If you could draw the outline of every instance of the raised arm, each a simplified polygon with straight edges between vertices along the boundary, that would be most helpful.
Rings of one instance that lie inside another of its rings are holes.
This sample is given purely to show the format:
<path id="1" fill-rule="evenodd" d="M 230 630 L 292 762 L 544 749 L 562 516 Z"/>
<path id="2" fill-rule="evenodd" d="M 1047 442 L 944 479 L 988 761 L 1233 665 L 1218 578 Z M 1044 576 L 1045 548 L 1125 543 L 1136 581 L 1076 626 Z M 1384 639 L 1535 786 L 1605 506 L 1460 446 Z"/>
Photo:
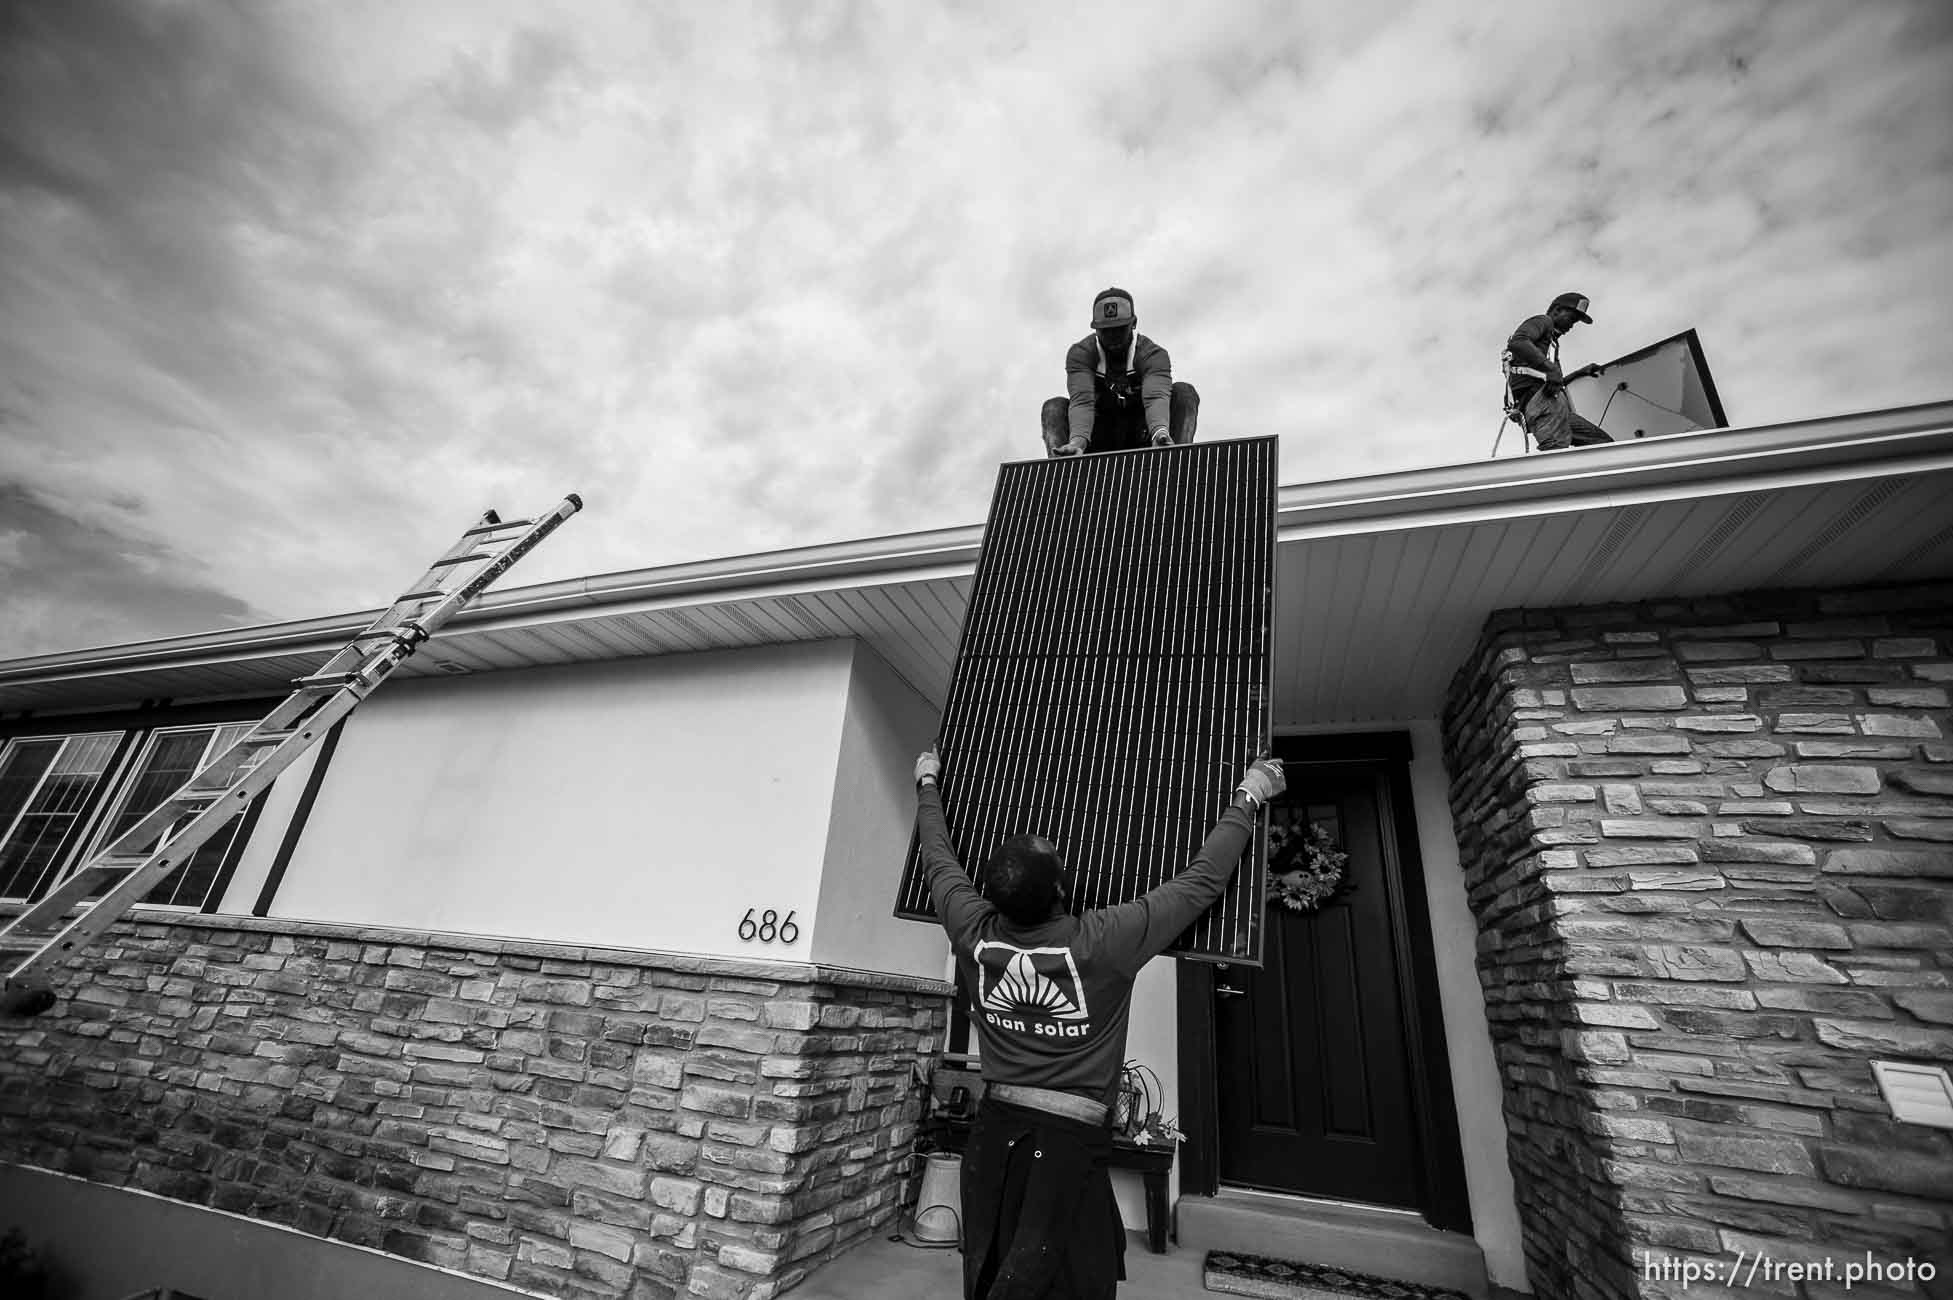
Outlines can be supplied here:
<path id="1" fill-rule="evenodd" d="M 1072 449 L 1085 450 L 1089 445 L 1096 414 L 1096 349 L 1089 341 L 1070 347 L 1066 356 L 1066 376 L 1069 401 L 1068 414 L 1070 442 L 1059 454 L 1076 454 Z"/>
<path id="2" fill-rule="evenodd" d="M 996 909 L 982 898 L 958 860 L 950 840 L 939 791 L 940 761 L 932 749 L 918 757 L 915 769 L 917 793 L 917 827 L 920 853 L 934 906 L 955 950 L 967 951 L 973 946 L 976 929 Z"/>
<path id="3" fill-rule="evenodd" d="M 1264 757 L 1252 764 L 1244 774 L 1228 810 L 1224 812 L 1186 868 L 1139 899 L 1096 913 L 1105 928 L 1102 943 L 1107 954 L 1116 966 L 1130 975 L 1166 949 L 1196 918 L 1222 896 L 1250 840 L 1259 809 L 1286 788 L 1281 763 Z"/>
<path id="4" fill-rule="evenodd" d="M 1142 349 L 1143 354 L 1139 360 L 1141 397 L 1146 419 L 1148 437 L 1170 431 L 1171 394 L 1173 385 L 1170 355 L 1165 348 L 1153 343 L 1149 349 Z"/>

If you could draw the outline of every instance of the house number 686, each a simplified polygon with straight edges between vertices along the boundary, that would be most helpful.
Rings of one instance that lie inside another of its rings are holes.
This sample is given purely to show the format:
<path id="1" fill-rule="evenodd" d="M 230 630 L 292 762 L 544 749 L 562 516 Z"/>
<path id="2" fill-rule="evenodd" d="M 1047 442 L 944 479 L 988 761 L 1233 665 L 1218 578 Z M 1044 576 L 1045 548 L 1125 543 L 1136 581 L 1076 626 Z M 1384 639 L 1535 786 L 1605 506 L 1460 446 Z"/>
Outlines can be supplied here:
<path id="1" fill-rule="evenodd" d="M 759 920 L 755 920 L 755 909 L 749 908 L 738 926 L 738 935 L 744 941 L 757 940 L 764 943 L 779 942 L 789 944 L 796 942 L 800 931 L 794 920 L 795 911 L 790 910 L 782 920 L 776 910 L 768 909 L 759 914 Z"/>

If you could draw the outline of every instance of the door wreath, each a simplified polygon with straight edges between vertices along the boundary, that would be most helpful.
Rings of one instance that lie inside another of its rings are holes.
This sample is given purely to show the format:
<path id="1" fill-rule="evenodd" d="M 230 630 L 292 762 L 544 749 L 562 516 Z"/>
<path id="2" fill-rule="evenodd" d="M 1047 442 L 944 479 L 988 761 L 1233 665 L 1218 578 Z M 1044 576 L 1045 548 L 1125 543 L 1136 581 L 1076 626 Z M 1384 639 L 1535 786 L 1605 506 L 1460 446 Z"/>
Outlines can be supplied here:
<path id="1" fill-rule="evenodd" d="M 1347 856 L 1325 828 L 1312 822 L 1294 819 L 1270 826 L 1268 837 L 1267 889 L 1269 902 L 1297 912 L 1316 912 L 1345 889 Z"/>

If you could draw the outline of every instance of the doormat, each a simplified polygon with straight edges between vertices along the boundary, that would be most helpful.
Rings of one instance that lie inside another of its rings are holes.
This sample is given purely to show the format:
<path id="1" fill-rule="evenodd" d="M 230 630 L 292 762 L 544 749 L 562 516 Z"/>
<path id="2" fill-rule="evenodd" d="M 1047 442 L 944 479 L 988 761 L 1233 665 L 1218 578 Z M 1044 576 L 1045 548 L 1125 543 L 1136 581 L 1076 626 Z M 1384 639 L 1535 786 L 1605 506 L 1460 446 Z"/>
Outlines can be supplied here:
<path id="1" fill-rule="evenodd" d="M 1470 1300 L 1463 1292 L 1380 1277 L 1347 1270 L 1232 1252 L 1210 1251 L 1203 1264 L 1203 1280 L 1206 1291 L 1281 1300 Z"/>

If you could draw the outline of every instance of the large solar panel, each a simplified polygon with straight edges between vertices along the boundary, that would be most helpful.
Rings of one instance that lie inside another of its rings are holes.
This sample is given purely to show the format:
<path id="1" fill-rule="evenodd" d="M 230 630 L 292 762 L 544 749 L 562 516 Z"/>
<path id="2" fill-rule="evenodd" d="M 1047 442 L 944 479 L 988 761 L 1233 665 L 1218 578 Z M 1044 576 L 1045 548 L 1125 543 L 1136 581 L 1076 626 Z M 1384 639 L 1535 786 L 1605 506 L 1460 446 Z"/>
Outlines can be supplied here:
<path id="1" fill-rule="evenodd" d="M 1071 870 L 1075 911 L 1128 902 L 1183 869 L 1227 805 L 1243 768 L 1268 747 L 1276 457 L 1274 437 L 1004 464 L 993 496 L 938 742 L 944 766 L 940 790 L 958 856 L 981 889 L 983 864 L 997 844 L 1014 833 L 1040 833 L 1057 843 Z M 1266 842 L 1259 831 L 1225 895 L 1169 950 L 1191 958 L 1260 964 Z M 933 921 L 933 906 L 913 843 L 894 914 Z"/>

